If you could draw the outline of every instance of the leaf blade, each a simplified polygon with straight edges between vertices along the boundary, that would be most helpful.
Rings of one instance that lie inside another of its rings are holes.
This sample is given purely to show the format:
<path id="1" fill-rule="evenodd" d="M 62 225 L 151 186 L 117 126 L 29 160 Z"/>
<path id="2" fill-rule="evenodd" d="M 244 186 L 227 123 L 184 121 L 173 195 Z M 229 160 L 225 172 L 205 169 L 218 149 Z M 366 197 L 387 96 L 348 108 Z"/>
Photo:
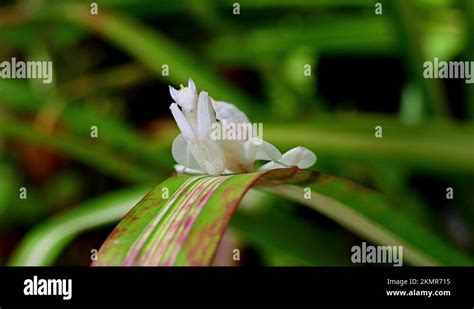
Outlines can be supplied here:
<path id="1" fill-rule="evenodd" d="M 155 188 L 122 220 L 103 245 L 99 252 L 99 258 L 92 266 L 113 266 L 117 265 L 136 266 L 197 266 L 210 265 L 230 219 L 245 193 L 254 185 L 272 193 L 303 204 L 323 214 L 361 237 L 382 245 L 403 245 L 407 262 L 416 265 L 469 265 L 473 262 L 466 256 L 423 227 L 393 207 L 380 195 L 352 182 L 295 168 L 289 168 L 256 173 L 219 176 L 174 176 Z M 293 185 L 285 185 L 281 182 L 312 182 L 312 198 L 305 199 L 304 189 Z M 161 196 L 164 187 L 174 194 L 166 198 Z"/>
<path id="2" fill-rule="evenodd" d="M 250 173 L 224 176 L 192 176 L 182 175 L 169 178 L 155 188 L 140 201 L 137 205 L 117 226 L 107 239 L 99 251 L 99 258 L 92 266 L 115 265 L 169 265 L 207 265 L 211 263 L 220 241 L 234 211 L 245 194 L 260 177 L 264 176 L 270 179 L 290 179 L 299 180 L 311 175 L 310 171 L 302 171 L 296 168 L 274 170 L 269 172 Z M 162 196 L 165 188 L 171 193 L 169 197 Z"/>

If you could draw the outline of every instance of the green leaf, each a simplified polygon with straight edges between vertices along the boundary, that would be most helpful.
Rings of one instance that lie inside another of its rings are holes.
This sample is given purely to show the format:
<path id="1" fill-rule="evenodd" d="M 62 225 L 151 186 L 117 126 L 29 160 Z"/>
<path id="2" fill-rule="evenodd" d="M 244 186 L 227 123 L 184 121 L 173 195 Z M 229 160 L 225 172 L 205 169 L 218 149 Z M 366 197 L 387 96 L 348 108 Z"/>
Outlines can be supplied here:
<path id="1" fill-rule="evenodd" d="M 234 212 L 243 196 L 253 185 L 257 185 L 276 194 L 299 202 L 325 215 L 364 238 L 385 245 L 404 245 L 405 259 L 412 264 L 423 265 L 453 264 L 462 265 L 473 263 L 466 257 L 448 245 L 417 222 L 411 220 L 391 205 L 380 195 L 355 184 L 321 174 L 312 187 L 321 192 L 312 191 L 309 199 L 305 198 L 305 189 L 290 185 L 284 185 L 281 181 L 307 182 L 319 174 L 293 168 L 254 173 L 220 176 L 194 176 L 184 175 L 171 177 L 148 193 L 119 224 L 109 236 L 99 251 L 99 258 L 92 265 L 123 265 L 128 266 L 139 265 L 188 266 L 209 265 L 212 261 L 221 239 Z M 330 198 L 326 194 L 334 196 Z"/>
<path id="2" fill-rule="evenodd" d="M 82 232 L 87 230 L 118 221 L 145 193 L 147 189 L 143 188 L 133 188 L 109 194 L 77 206 L 76 208 L 66 213 L 57 216 L 47 221 L 30 231 L 13 253 L 8 264 L 12 266 L 42 266 L 51 265 L 65 247 L 78 235 Z"/>
<path id="3" fill-rule="evenodd" d="M 266 185 L 264 190 L 303 204 L 319 212 L 353 232 L 363 239 L 383 245 L 392 245 L 403 246 L 403 258 L 412 265 L 473 265 L 474 261 L 444 241 L 431 230 L 421 224 L 422 223 L 412 219 L 393 205 L 381 194 L 367 189 L 356 183 L 327 175 L 320 174 L 316 182 L 310 185 L 311 190 L 311 198 L 307 198 L 307 191 L 303 188 L 275 183 Z"/>

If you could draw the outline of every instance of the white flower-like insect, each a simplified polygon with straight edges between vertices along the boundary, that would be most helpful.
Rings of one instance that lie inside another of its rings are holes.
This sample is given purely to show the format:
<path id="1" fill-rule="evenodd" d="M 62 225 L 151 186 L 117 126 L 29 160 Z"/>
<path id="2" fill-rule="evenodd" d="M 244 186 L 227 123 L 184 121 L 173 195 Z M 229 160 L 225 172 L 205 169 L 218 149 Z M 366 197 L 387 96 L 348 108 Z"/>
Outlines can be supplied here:
<path id="1" fill-rule="evenodd" d="M 174 166 L 178 173 L 219 175 L 234 173 L 251 172 L 255 171 L 254 163 L 258 160 L 265 160 L 270 161 L 259 168 L 259 170 L 267 170 L 277 168 L 295 166 L 303 169 L 312 166 L 316 161 L 316 155 L 311 151 L 303 147 L 298 146 L 283 154 L 273 145 L 253 135 L 242 139 L 219 139 L 211 138 L 211 132 L 217 123 L 222 122 L 229 124 L 250 124 L 249 120 L 245 114 L 232 104 L 225 102 L 213 100 L 206 92 L 202 91 L 198 94 L 196 87 L 193 81 L 189 79 L 187 88 L 181 85 L 181 89 L 177 90 L 170 86 L 170 93 L 175 102 L 170 105 L 170 109 L 181 132 L 175 139 L 172 146 L 172 156 L 178 164 Z"/>

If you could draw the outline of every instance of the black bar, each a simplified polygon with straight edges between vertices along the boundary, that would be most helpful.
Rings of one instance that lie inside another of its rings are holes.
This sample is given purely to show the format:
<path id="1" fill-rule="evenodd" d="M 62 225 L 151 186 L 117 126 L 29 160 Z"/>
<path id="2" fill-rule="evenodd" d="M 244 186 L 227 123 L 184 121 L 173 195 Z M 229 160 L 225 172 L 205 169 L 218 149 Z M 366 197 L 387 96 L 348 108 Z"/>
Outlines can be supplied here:
<path id="1" fill-rule="evenodd" d="M 44 268 L 36 267 L 0 267 L 0 308 L 7 309 L 13 304 L 55 304 L 64 307 L 81 304 L 238 304 L 254 303 L 267 304 L 273 303 L 284 304 L 408 304 L 425 305 L 431 309 L 435 305 L 460 304 L 464 308 L 474 308 L 473 288 L 474 268 L 469 267 L 297 267 L 229 268 L 225 267 L 207 268 L 189 268 L 181 267 L 171 268 L 137 267 L 130 268 L 116 267 L 77 268 L 59 267 Z M 25 279 L 33 279 L 34 275 L 39 279 L 72 279 L 72 296 L 70 300 L 65 300 L 60 296 L 24 296 Z M 449 291 L 450 296 L 387 296 L 387 290 L 426 291 Z M 393 283 L 401 283 L 406 279 L 408 284 L 401 286 Z M 409 284 L 411 279 L 417 279 L 417 284 Z M 388 279 L 395 280 L 388 284 Z"/>

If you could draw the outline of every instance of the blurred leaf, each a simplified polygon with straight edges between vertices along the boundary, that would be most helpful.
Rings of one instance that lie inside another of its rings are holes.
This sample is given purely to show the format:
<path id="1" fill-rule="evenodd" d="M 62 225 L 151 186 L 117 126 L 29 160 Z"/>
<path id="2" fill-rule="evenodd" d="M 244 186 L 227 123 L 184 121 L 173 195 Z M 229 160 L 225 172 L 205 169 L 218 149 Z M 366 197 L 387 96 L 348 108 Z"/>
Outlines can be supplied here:
<path id="1" fill-rule="evenodd" d="M 158 174 L 137 165 L 124 157 L 120 157 L 99 144 L 95 144 L 92 140 L 87 141 L 70 134 L 64 132 L 54 133 L 47 133 L 33 126 L 12 118 L 10 119 L 2 119 L 0 122 L 0 134 L 7 137 L 14 138 L 18 140 L 27 141 L 36 145 L 41 145 L 56 150 L 61 153 L 66 154 L 70 156 L 97 168 L 105 173 L 109 173 L 123 180 L 133 180 L 137 182 L 141 182 L 146 181 L 150 182 L 156 180 Z"/>
<path id="2" fill-rule="evenodd" d="M 9 265 L 14 266 L 42 266 L 51 265 L 65 247 L 78 235 L 82 232 L 87 230 L 109 224 L 118 220 L 145 194 L 146 189 L 142 188 L 133 188 L 108 194 L 94 200 L 78 205 L 72 210 L 66 213 L 56 216 L 41 224 L 27 234 L 27 235 L 15 250 L 10 259 Z"/>
<path id="3" fill-rule="evenodd" d="M 200 88 L 212 93 L 213 97 L 218 100 L 226 99 L 231 101 L 245 111 L 251 114 L 260 107 L 254 101 L 226 83 L 202 63 L 202 59 L 195 57 L 177 45 L 168 38 L 132 18 L 109 12 L 103 11 L 93 19 L 87 6 L 72 4 L 66 4 L 58 7 L 57 11 L 52 10 L 55 17 L 71 21 L 96 32 L 126 52 L 130 54 L 145 65 L 159 77 L 178 85 L 192 78 Z M 163 74 L 163 65 L 168 65 L 170 75 Z"/>
<path id="4" fill-rule="evenodd" d="M 413 124 L 420 123 L 424 117 L 423 102 L 423 98 L 421 89 L 415 83 L 411 83 L 406 85 L 402 91 L 401 99 L 400 114 L 400 118 L 404 123 L 409 124 Z"/>
<path id="5" fill-rule="evenodd" d="M 97 126 L 99 130 L 100 141 L 103 146 L 109 146 L 121 152 L 125 152 L 132 155 L 137 156 L 142 160 L 154 166 L 158 166 L 162 165 L 163 157 L 158 155 L 159 151 L 164 147 L 169 148 L 169 142 L 156 141 L 155 145 L 147 140 L 125 123 L 109 117 L 101 116 L 81 106 L 76 102 L 69 102 L 67 103 L 60 99 L 58 104 L 61 109 L 59 112 L 59 120 L 75 133 L 80 136 L 90 138 L 90 130 L 91 126 Z M 36 113 L 42 109 L 45 104 L 51 99 L 34 91 L 24 83 L 16 81 L 0 80 L 0 104 L 6 106 L 12 110 L 24 113 Z M 164 126 L 159 133 L 166 140 L 172 140 L 175 135 L 175 131 L 168 132 Z M 171 134 L 174 136 L 167 136 Z"/>
<path id="6" fill-rule="evenodd" d="M 14 168 L 10 165 L 4 164 L 4 162 L 0 160 L 0 223 L 3 223 L 4 219 L 4 214 L 9 207 L 8 206 L 12 200 L 12 196 L 16 195 L 19 188 L 17 182 L 18 180 L 15 174 Z"/>
<path id="7" fill-rule="evenodd" d="M 36 187 L 27 186 L 27 182 L 22 178 L 23 176 L 18 170 L 17 166 L 13 164 L 12 160 L 0 161 L 0 229 L 15 226 L 28 226 L 44 216 L 51 210 L 45 202 L 40 199 L 40 195 Z M 27 188 L 27 199 L 19 199 L 20 189 L 23 187 Z"/>
<path id="8" fill-rule="evenodd" d="M 423 92 L 424 98 L 424 104 L 425 110 L 428 115 L 439 116 L 447 116 L 449 112 L 445 90 L 442 83 L 436 79 L 426 79 L 423 75 L 423 62 L 433 60 L 425 58 L 427 53 L 423 50 L 422 45 L 424 33 L 423 29 L 418 21 L 418 15 L 411 0 L 387 1 L 393 21 L 401 42 L 400 51 L 405 54 L 406 64 L 411 73 L 411 75 Z"/>
<path id="9" fill-rule="evenodd" d="M 266 191 L 303 204 L 321 213 L 350 230 L 362 238 L 385 246 L 390 245 L 403 245 L 403 257 L 409 263 L 415 265 L 474 265 L 474 260 L 468 257 L 444 241 L 418 222 L 412 220 L 402 212 L 390 205 L 386 199 L 378 193 L 370 191 L 355 183 L 321 174 L 315 183 L 310 186 L 313 191 L 310 199 L 304 198 L 305 194 L 304 188 L 291 185 L 283 185 L 279 183 L 275 183 L 268 185 Z"/>
<path id="10" fill-rule="evenodd" d="M 289 53 L 299 48 L 313 48 L 319 53 L 339 53 L 386 54 L 391 52 L 395 43 L 391 34 L 391 29 L 383 18 L 368 16 L 361 17 L 343 16 L 322 17 L 292 19 L 286 22 L 285 20 L 263 26 L 252 28 L 245 32 L 230 33 L 219 37 L 212 41 L 206 49 L 210 58 L 224 65 L 235 64 L 253 64 L 261 62 L 270 56 L 276 56 Z"/>
<path id="11" fill-rule="evenodd" d="M 466 60 L 474 60 L 474 40 L 472 39 L 474 36 L 474 3 L 469 0 L 465 0 L 464 3 L 465 11 L 466 15 L 467 27 L 468 38 L 472 38 L 466 41 L 468 42 L 466 50 L 465 55 Z M 467 107 L 466 107 L 468 119 L 473 120 L 474 118 L 474 86 L 471 84 L 465 84 L 466 99 Z"/>
<path id="12" fill-rule="evenodd" d="M 465 141 L 472 141 L 473 127 L 468 125 L 459 125 L 452 123 L 425 123 L 414 126 L 402 125 L 390 118 L 377 115 L 364 117 L 360 114 L 335 116 L 317 118 L 310 123 L 305 123 L 301 121 L 297 124 L 283 124 L 265 123 L 264 138 L 284 149 L 288 149 L 297 144 L 314 150 L 320 160 L 343 159 L 362 163 L 370 161 L 428 170 L 472 174 L 474 170 L 474 148 L 472 144 Z M 374 132 L 377 125 L 383 126 L 383 138 L 375 138 Z"/>
<path id="13" fill-rule="evenodd" d="M 267 250 L 278 255 L 282 254 L 293 259 L 293 265 L 298 266 L 304 265 L 323 266 L 348 265 L 350 261 L 347 257 L 347 250 L 348 243 L 338 231 L 330 230 L 325 230 L 310 222 L 294 215 L 286 209 L 282 210 L 282 204 L 274 196 L 272 205 L 264 212 L 253 213 L 240 209 L 233 216 L 231 222 L 231 227 L 237 230 L 239 234 L 245 241 L 258 248 L 259 252 Z"/>

